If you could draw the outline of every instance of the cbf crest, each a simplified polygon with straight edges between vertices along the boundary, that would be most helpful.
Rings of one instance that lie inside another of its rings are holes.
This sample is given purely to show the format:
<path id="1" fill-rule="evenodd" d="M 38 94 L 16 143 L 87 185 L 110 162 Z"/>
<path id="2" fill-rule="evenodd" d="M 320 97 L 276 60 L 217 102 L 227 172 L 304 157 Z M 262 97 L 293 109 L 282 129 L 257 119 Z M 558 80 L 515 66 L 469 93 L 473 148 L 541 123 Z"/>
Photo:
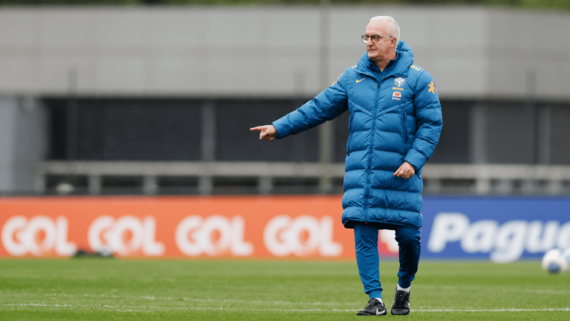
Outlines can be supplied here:
<path id="1" fill-rule="evenodd" d="M 398 87 L 402 87 L 404 84 L 406 80 L 407 79 L 402 77 L 398 77 L 394 79 L 394 85 Z"/>

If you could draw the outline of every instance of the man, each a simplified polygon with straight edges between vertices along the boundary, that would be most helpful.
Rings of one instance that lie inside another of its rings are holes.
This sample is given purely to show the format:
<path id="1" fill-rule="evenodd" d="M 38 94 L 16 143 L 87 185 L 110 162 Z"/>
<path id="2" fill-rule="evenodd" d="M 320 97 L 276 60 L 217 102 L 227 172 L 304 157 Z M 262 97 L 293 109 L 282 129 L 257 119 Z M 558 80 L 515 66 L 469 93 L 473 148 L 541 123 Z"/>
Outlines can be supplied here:
<path id="1" fill-rule="evenodd" d="M 420 254 L 420 238 L 422 199 L 420 194 L 423 187 L 421 172 L 423 166 L 432 154 L 440 136 L 442 125 L 441 107 L 433 80 L 428 72 L 413 64 L 413 55 L 410 47 L 400 40 L 400 29 L 393 17 L 379 16 L 371 19 L 362 38 L 366 45 L 366 52 L 360 59 L 357 65 L 347 69 L 335 83 L 298 109 L 269 125 L 251 128 L 252 131 L 260 131 L 260 139 L 271 140 L 302 132 L 334 118 L 349 110 L 350 114 L 344 184 L 345 192 L 342 203 L 344 209 L 342 220 L 345 227 L 354 229 L 357 262 L 360 276 L 369 299 L 368 305 L 356 315 L 386 315 L 379 274 L 378 229 L 395 229 L 396 239 L 399 244 L 399 279 L 391 311 L 392 315 L 407 315 L 410 311 L 410 287 L 417 271 Z"/>

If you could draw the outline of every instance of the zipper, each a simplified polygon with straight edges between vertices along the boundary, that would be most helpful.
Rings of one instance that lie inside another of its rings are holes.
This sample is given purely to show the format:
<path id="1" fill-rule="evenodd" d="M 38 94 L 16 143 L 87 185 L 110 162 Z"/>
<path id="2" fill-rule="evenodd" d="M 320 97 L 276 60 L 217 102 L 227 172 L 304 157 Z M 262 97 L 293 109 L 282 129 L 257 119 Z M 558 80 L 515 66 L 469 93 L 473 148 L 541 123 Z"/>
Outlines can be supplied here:
<path id="1" fill-rule="evenodd" d="M 375 96 L 374 115 L 372 125 L 371 133 L 371 137 L 369 151 L 369 158 L 367 171 L 368 171 L 367 175 L 367 179 L 365 189 L 365 200 L 364 204 L 365 210 L 365 224 L 367 224 L 368 212 L 368 200 L 370 196 L 370 189 L 371 191 L 370 183 L 371 169 L 373 153 L 376 122 L 378 107 L 378 98 L 380 90 L 380 82 L 377 86 L 377 91 Z"/>
<path id="2" fill-rule="evenodd" d="M 351 155 L 350 154 L 350 150 L 349 148 L 350 146 L 350 142 L 352 138 L 352 134 L 350 134 L 347 140 L 347 147 L 346 145 L 347 156 Z M 353 119 L 353 117 L 354 115 L 351 113 L 349 117 L 349 132 L 352 127 Z"/>
<path id="3" fill-rule="evenodd" d="M 407 140 L 408 136 L 407 131 L 406 112 L 406 108 L 407 104 L 405 104 L 403 108 L 403 119 L 404 125 L 403 123 L 404 135 L 403 139 L 404 141 L 404 145 L 406 149 L 406 153 L 407 151 Z"/>

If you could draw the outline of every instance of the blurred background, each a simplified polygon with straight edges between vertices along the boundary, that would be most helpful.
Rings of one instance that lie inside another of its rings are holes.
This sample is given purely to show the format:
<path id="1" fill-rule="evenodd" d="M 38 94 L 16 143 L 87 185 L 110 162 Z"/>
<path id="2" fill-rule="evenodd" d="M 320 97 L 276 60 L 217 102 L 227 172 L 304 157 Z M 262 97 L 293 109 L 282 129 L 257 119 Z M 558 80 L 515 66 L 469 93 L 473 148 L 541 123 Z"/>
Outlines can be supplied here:
<path id="1" fill-rule="evenodd" d="M 570 0 L 533 1 L 529 0 L 370 1 L 218 0 L 212 1 L 172 0 L 78 1 L 66 0 L 0 0 L 0 195 L 126 195 L 311 194 L 341 194 L 348 132 L 348 113 L 314 130 L 272 143 L 258 141 L 258 134 L 249 132 L 251 126 L 268 124 L 305 103 L 333 82 L 345 69 L 356 64 L 365 49 L 360 37 L 372 15 L 392 15 L 400 23 L 402 38 L 414 50 L 417 64 L 430 72 L 436 82 L 443 109 L 444 127 L 439 145 L 424 170 L 425 195 L 570 195 Z"/>

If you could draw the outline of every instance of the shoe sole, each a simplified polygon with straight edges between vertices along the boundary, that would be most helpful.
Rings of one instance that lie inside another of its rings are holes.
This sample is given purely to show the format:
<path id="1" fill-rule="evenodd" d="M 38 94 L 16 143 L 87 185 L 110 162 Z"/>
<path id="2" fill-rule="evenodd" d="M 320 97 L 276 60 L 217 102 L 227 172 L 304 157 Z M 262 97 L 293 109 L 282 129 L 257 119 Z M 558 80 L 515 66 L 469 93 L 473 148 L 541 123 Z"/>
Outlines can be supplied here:
<path id="1" fill-rule="evenodd" d="M 386 310 L 383 314 L 379 314 L 379 315 L 378 314 L 366 313 L 357 313 L 357 316 L 382 316 L 386 316 L 387 315 L 387 311 Z"/>
<path id="2" fill-rule="evenodd" d="M 357 314 L 357 316 L 387 316 L 386 312 L 385 314 L 375 315 L 377 314 Z"/>

